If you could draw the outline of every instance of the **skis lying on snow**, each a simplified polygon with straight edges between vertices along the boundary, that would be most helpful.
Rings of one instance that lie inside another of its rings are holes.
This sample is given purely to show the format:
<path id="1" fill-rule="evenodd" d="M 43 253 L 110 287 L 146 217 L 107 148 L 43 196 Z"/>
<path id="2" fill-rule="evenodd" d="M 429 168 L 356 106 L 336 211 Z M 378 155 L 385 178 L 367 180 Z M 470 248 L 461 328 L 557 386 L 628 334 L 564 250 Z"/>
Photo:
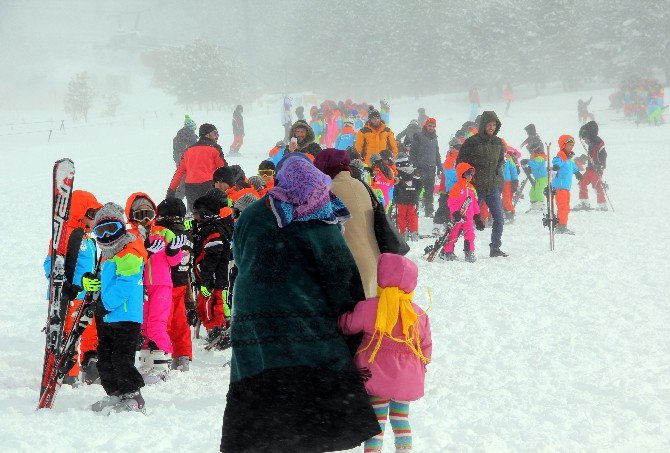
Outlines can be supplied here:
<path id="1" fill-rule="evenodd" d="M 546 143 L 547 151 L 547 165 L 548 181 L 546 197 L 547 203 L 547 212 L 543 217 L 543 225 L 549 228 L 550 250 L 554 251 L 555 226 L 557 222 L 554 207 L 554 195 L 552 181 L 552 167 L 550 151 L 551 143 Z"/>
<path id="2" fill-rule="evenodd" d="M 69 302 L 62 294 L 64 284 L 66 280 L 66 259 L 68 238 L 65 229 L 69 214 L 75 169 L 73 161 L 69 159 L 61 159 L 54 164 L 52 185 L 53 189 L 51 254 L 51 267 L 49 281 L 48 315 L 45 328 L 46 340 L 39 404 L 38 408 L 51 407 L 54 391 L 53 381 L 56 375 L 59 360 L 62 349 L 64 325 Z"/>
<path id="3" fill-rule="evenodd" d="M 456 224 L 464 221 L 466 212 L 472 201 L 472 200 L 469 196 L 465 201 L 461 207 L 459 211 L 462 221 L 456 222 L 453 218 L 448 221 L 445 227 L 445 230 L 443 234 L 437 238 L 434 245 L 426 247 L 424 251 L 427 255 L 426 260 L 432 263 L 439 252 L 444 246 L 448 242 L 448 237 L 450 233 Z"/>
<path id="4" fill-rule="evenodd" d="M 211 350 L 215 348 L 222 350 L 228 349 L 231 346 L 230 341 L 230 326 L 226 329 L 221 330 L 220 334 L 205 346 L 205 350 Z"/>

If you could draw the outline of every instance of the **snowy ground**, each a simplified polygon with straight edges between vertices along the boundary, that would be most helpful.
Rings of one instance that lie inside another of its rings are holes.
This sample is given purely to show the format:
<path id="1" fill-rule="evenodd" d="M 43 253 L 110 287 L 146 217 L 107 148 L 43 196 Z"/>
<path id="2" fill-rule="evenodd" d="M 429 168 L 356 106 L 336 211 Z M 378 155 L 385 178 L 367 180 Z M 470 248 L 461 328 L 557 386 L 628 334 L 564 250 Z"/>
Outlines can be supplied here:
<path id="1" fill-rule="evenodd" d="M 665 158 L 670 137 L 670 127 L 636 127 L 607 110 L 607 91 L 600 92 L 560 94 L 517 101 L 503 121 L 500 135 L 516 146 L 526 137 L 522 127 L 534 121 L 543 140 L 555 142 L 562 132 L 577 136 L 576 100 L 594 94 L 593 108 L 610 156 L 606 175 L 616 213 L 578 212 L 569 216 L 576 236 L 557 236 L 556 251 L 549 253 L 547 231 L 541 227 L 540 214 L 524 214 L 529 202 L 521 199 L 517 221 L 504 229 L 503 248 L 511 258 L 491 260 L 487 256 L 490 229 L 477 234 L 478 263 L 427 263 L 419 259 L 426 239 L 409 252 L 421 267 L 417 301 L 427 307 L 426 287 L 430 287 L 434 301 L 430 309 L 435 353 L 429 369 L 426 397 L 412 405 L 411 415 L 416 451 L 583 451 L 604 450 L 668 451 L 670 447 L 670 313 L 669 244 Z M 171 142 L 184 114 L 173 107 L 123 117 L 113 123 L 93 118 L 89 125 L 55 133 L 48 144 L 44 125 L 2 126 L 0 142 L 5 174 L 0 188 L 8 202 L 0 217 L 4 230 L 0 238 L 0 257 L 3 295 L 0 299 L 0 402 L 0 447 L 5 451 L 168 450 L 217 451 L 229 370 L 222 366 L 229 353 L 207 352 L 198 344 L 191 373 L 173 375 L 168 383 L 144 389 L 148 415 L 128 414 L 99 417 L 86 408 L 104 394 L 99 386 L 61 390 L 52 410 L 36 411 L 42 360 L 45 280 L 41 267 L 49 239 L 50 178 L 53 161 L 68 155 L 78 165 L 74 187 L 93 191 L 100 200 L 124 204 L 129 193 L 143 190 L 160 200 L 172 175 Z M 439 96 L 418 100 L 392 101 L 391 127 L 398 133 L 422 106 L 437 119 L 443 154 L 449 137 L 465 119 L 468 108 L 459 96 Z M 277 110 L 271 112 L 246 109 L 247 136 L 242 158 L 231 158 L 251 174 L 282 133 Z M 208 121 L 220 126 L 224 150 L 231 140 L 229 113 L 190 112 L 197 123 Z M 49 113 L 23 115 L 27 122 L 50 119 Z M 3 124 L 15 120 L 17 116 L 0 115 Z M 392 451 L 392 440 L 388 432 L 385 451 Z M 431 227 L 422 218 L 421 229 L 426 233 Z M 503 111 L 502 104 L 483 106 Z"/>

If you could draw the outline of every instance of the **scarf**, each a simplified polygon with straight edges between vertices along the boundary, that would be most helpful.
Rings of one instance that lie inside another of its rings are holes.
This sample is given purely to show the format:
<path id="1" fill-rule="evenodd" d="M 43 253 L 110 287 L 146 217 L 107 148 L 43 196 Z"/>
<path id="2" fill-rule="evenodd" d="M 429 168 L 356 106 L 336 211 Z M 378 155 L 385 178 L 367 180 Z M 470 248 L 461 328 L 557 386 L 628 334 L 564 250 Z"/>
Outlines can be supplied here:
<path id="1" fill-rule="evenodd" d="M 368 349 L 377 338 L 376 343 L 368 361 L 369 363 L 373 362 L 381 346 L 382 341 L 385 337 L 397 342 L 406 344 L 414 354 L 424 363 L 431 362 L 424 355 L 421 349 L 418 325 L 418 316 L 412 306 L 414 292 L 406 293 L 398 287 L 388 287 L 384 288 L 378 287 L 378 294 L 379 298 L 375 323 L 375 330 L 371 339 L 366 347 L 358 351 L 358 354 Z M 399 320 L 402 324 L 403 339 L 395 338 L 392 332 Z"/>
<path id="2" fill-rule="evenodd" d="M 136 240 L 137 239 L 135 235 L 131 233 L 126 233 L 126 234 L 113 243 L 111 244 L 103 244 L 98 241 L 98 246 L 101 252 L 101 256 L 106 259 L 111 259 L 117 254 L 128 244 Z"/>

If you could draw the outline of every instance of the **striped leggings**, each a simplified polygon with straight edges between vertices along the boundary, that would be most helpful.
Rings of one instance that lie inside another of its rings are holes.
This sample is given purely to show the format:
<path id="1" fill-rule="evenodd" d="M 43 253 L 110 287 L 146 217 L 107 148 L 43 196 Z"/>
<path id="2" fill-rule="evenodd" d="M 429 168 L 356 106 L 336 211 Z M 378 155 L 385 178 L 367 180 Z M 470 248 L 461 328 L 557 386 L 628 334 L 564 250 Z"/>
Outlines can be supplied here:
<path id="1" fill-rule="evenodd" d="M 364 445 L 364 453 L 374 453 L 381 452 L 386 422 L 387 419 L 390 415 L 390 421 L 394 434 L 396 451 L 412 451 L 412 436 L 411 429 L 408 417 L 409 413 L 409 402 L 384 399 L 370 395 L 371 402 L 381 428 L 381 433 L 366 441 Z"/>

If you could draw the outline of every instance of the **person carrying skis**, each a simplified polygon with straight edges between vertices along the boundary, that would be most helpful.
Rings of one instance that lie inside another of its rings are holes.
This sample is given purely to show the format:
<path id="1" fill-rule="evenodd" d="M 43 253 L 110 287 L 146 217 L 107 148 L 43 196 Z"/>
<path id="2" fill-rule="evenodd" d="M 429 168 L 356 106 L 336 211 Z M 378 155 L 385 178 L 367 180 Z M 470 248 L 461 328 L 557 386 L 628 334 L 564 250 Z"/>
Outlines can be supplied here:
<path id="1" fill-rule="evenodd" d="M 142 330 L 145 340 L 138 356 L 141 364 L 140 371 L 146 385 L 151 385 L 167 379 L 173 348 L 168 331 L 168 322 L 173 306 L 172 296 L 173 288 L 171 273 L 172 266 L 179 264 L 183 256 L 182 248 L 186 241 L 185 235 L 176 236 L 171 230 L 155 224 L 157 207 L 147 194 L 139 192 L 131 195 L 126 201 L 126 214 L 132 227 L 131 232 L 143 240 L 147 251 L 147 264 L 144 270 L 144 285 L 147 295 L 147 299 L 143 306 L 143 319 Z"/>
<path id="2" fill-rule="evenodd" d="M 529 145 L 529 151 L 531 151 L 531 155 L 530 159 L 522 159 L 521 164 L 524 168 L 524 172 L 529 173 L 535 181 L 529 193 L 530 194 L 531 210 L 537 210 L 541 211 L 544 207 L 545 199 L 544 191 L 548 184 L 547 162 L 547 156 L 544 151 L 544 147 L 535 143 Z"/>
<path id="3" fill-rule="evenodd" d="M 412 301 L 417 282 L 418 268 L 416 264 L 403 256 L 386 253 L 379 257 L 377 275 L 378 295 L 359 302 L 353 310 L 340 316 L 338 326 L 344 335 L 364 334 L 354 360 L 360 374 L 364 376 L 365 386 L 382 431 L 364 443 L 364 452 L 381 452 L 386 422 L 388 417 L 393 431 L 396 451 L 410 451 L 412 447 L 412 434 L 409 419 L 409 403 L 423 397 L 425 376 L 432 352 L 432 342 L 429 318 L 423 310 Z"/>
<path id="4" fill-rule="evenodd" d="M 448 236 L 448 241 L 446 242 L 440 255 L 440 259 L 447 261 L 456 261 L 457 258 L 454 252 L 455 244 L 462 232 L 464 236 L 464 247 L 465 259 L 468 263 L 477 261 L 474 254 L 475 246 L 475 227 L 479 230 L 484 230 L 484 224 L 480 217 L 480 210 L 477 198 L 477 193 L 471 182 L 475 173 L 475 169 L 470 164 L 463 162 L 457 165 L 456 170 L 459 180 L 450 190 L 447 202 L 451 214 L 451 218 L 456 222 Z M 463 213 L 463 208 L 466 203 L 469 199 L 469 204 Z"/>
<path id="5" fill-rule="evenodd" d="M 232 235 L 232 221 L 226 222 L 219 217 L 222 202 L 212 192 L 197 199 L 194 205 L 194 217 L 197 227 L 194 236 L 194 271 L 199 292 L 196 309 L 203 326 L 208 330 L 208 342 L 212 342 L 221 336 L 222 332 L 226 327 L 225 317 L 230 315 L 228 304 L 228 264 L 231 257 L 230 243 Z"/>
<path id="6" fill-rule="evenodd" d="M 215 169 L 227 165 L 221 147 L 218 143 L 219 134 L 215 126 L 211 124 L 205 123 L 200 126 L 198 142 L 186 149 L 182 158 L 174 174 L 167 191 L 166 198 L 176 197 L 176 190 L 181 180 L 185 177 L 185 189 L 188 211 L 192 211 L 192 204 L 194 200 L 208 191 L 212 185 L 211 177 Z"/>
<path id="7" fill-rule="evenodd" d="M 237 105 L 233 113 L 232 122 L 232 127 L 234 139 L 230 147 L 230 151 L 231 155 L 239 155 L 239 151 L 243 143 L 245 132 L 244 133 L 243 107 L 242 105 Z"/>
<path id="8" fill-rule="evenodd" d="M 595 188 L 597 195 L 598 211 L 608 211 L 607 201 L 603 187 L 602 178 L 604 171 L 606 167 L 607 153 L 604 142 L 598 135 L 598 124 L 594 121 L 590 121 L 580 128 L 579 137 L 587 143 L 588 164 L 587 168 L 579 182 L 579 196 L 580 202 L 573 210 L 585 210 L 590 209 L 588 190 L 588 186 L 591 185 Z"/>
<path id="9" fill-rule="evenodd" d="M 182 201 L 175 198 L 162 200 L 157 207 L 156 227 L 165 228 L 178 236 L 184 235 L 185 240 L 181 250 L 183 255 L 179 263 L 173 266 L 171 270 L 172 286 L 172 304 L 167 324 L 167 330 L 173 347 L 171 369 L 182 371 L 188 371 L 193 357 L 192 350 L 191 332 L 186 313 L 187 309 L 195 310 L 195 303 L 190 289 L 192 284 L 190 277 L 192 265 L 193 242 L 192 233 L 184 226 L 184 218 L 186 214 L 186 207 Z"/>
<path id="10" fill-rule="evenodd" d="M 398 182 L 395 186 L 394 195 L 394 199 L 398 209 L 397 216 L 398 231 L 402 234 L 406 241 L 410 240 L 415 242 L 419 240 L 417 207 L 419 196 L 421 189 L 421 178 L 418 172 L 409 160 L 409 156 L 403 153 L 399 153 L 395 162 L 398 173 Z"/>
<path id="11" fill-rule="evenodd" d="M 92 410 L 98 412 L 110 407 L 115 412 L 132 411 L 145 412 L 145 402 L 139 389 L 145 385 L 141 375 L 134 365 L 136 348 L 140 338 L 140 326 L 143 320 L 143 311 L 144 288 L 142 284 L 143 271 L 147 256 L 142 239 L 127 231 L 123 207 L 113 203 L 107 203 L 96 212 L 93 229 L 101 254 L 101 270 L 99 276 L 88 273 L 81 278 L 84 290 L 93 292 L 100 291 L 100 298 L 96 301 L 95 311 L 98 333 L 98 361 L 97 366 L 102 386 L 108 396 L 90 406 Z"/>
<path id="12" fill-rule="evenodd" d="M 556 230 L 556 234 L 574 234 L 567 226 L 570 209 L 570 193 L 573 173 L 578 180 L 582 179 L 582 175 L 577 166 L 572 159 L 574 154 L 573 149 L 575 142 L 574 138 L 569 135 L 561 135 L 558 140 L 560 150 L 552 160 L 552 170 L 557 172 L 556 176 L 552 179 L 552 186 L 555 191 L 555 200 L 557 209 L 558 223 Z"/>
<path id="13" fill-rule="evenodd" d="M 64 336 L 69 335 L 73 327 L 73 316 L 79 309 L 84 299 L 86 293 L 82 288 L 82 278 L 84 274 L 94 272 L 97 260 L 97 250 L 95 241 L 90 234 L 92 230 L 94 216 L 98 209 L 102 207 L 93 194 L 87 191 L 79 190 L 73 190 L 71 197 L 71 205 L 67 222 L 61 237 L 67 238 L 65 269 L 66 280 L 63 285 L 62 296 L 66 298 L 69 302 L 64 325 Z M 75 387 L 79 386 L 79 373 L 81 367 L 82 375 L 82 380 L 88 384 L 99 383 L 99 377 L 96 366 L 98 359 L 96 350 L 98 341 L 95 320 L 93 318 L 81 335 L 79 348 L 79 352 L 73 365 L 61 383 Z M 51 270 L 51 256 L 49 253 L 43 265 L 48 279 Z"/>
<path id="14" fill-rule="evenodd" d="M 505 157 L 505 147 L 501 140 L 496 135 L 500 129 L 501 123 L 494 111 L 484 111 L 481 116 L 478 132 L 466 140 L 461 147 L 458 158 L 457 163 L 466 162 L 474 167 L 477 175 L 474 184 L 480 204 L 486 203 L 493 219 L 493 225 L 490 246 L 490 257 L 506 257 L 509 256 L 500 249 L 502 242 L 502 235 L 504 227 L 504 217 L 501 196 L 499 188 L 502 182 L 502 167 Z"/>

